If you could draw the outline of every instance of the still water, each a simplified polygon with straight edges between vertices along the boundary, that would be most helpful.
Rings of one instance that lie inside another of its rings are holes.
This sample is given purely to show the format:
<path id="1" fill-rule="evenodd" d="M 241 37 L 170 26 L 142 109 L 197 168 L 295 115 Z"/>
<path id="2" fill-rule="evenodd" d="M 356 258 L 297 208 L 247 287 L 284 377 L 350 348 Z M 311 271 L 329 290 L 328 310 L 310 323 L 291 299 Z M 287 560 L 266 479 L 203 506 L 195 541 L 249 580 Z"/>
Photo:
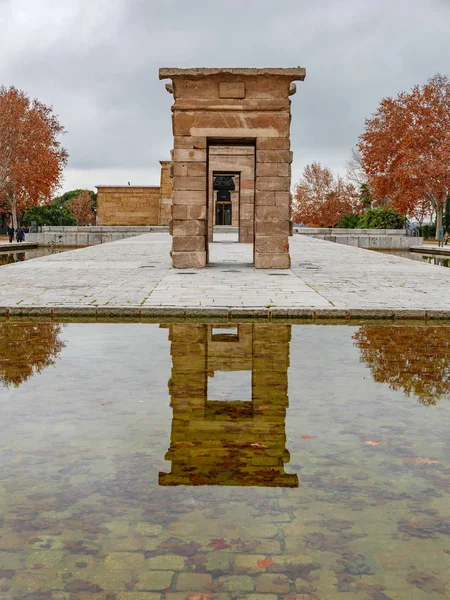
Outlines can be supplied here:
<path id="1" fill-rule="evenodd" d="M 0 252 L 0 266 L 17 263 L 18 262 L 52 254 L 73 250 L 75 248 L 69 247 L 40 247 L 38 248 L 21 251 L 4 251 Z"/>
<path id="2" fill-rule="evenodd" d="M 441 599 L 450 597 L 450 327 L 429 326 L 345 326 L 241 324 L 234 326 L 199 324 L 71 324 L 2 322 L 0 326 L 0 600 L 227 600 L 237 598 L 332 600 Z"/>
<path id="3" fill-rule="evenodd" d="M 411 252 L 407 250 L 393 251 L 384 251 L 376 250 L 374 251 L 385 253 L 387 254 L 418 261 L 423 262 L 434 265 L 445 267 L 450 267 L 450 255 L 444 256 L 440 255 L 429 254 L 423 253 Z"/>

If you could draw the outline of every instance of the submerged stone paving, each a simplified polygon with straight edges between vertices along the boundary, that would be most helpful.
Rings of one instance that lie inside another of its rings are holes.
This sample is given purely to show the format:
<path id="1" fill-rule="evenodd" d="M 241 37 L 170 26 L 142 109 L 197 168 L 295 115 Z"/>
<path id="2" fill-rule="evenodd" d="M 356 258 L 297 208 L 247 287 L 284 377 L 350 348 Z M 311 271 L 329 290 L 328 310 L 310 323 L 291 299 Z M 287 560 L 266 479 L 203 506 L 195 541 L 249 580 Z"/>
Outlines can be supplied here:
<path id="1" fill-rule="evenodd" d="M 170 258 L 171 237 L 166 233 L 151 233 L 106 244 L 76 250 L 1 267 L 0 307 L 2 312 L 12 314 L 90 312 L 160 314 L 182 312 L 196 314 L 198 309 L 217 315 L 241 312 L 245 309 L 255 316 L 309 316 L 389 316 L 420 317 L 428 316 L 450 317 L 450 270 L 420 262 L 301 236 L 290 237 L 292 265 L 290 270 L 257 270 L 252 265 L 252 245 L 233 243 L 236 234 L 215 234 L 216 242 L 210 245 L 211 266 L 203 270 L 172 268 Z"/>

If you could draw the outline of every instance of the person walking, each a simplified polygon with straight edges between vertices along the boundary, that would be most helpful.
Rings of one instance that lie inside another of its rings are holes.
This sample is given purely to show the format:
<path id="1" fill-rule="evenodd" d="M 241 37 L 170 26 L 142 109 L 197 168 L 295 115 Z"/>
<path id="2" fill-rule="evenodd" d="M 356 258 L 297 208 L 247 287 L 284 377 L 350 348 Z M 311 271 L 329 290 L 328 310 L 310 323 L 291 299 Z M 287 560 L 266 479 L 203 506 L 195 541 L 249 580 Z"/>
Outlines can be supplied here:
<path id="1" fill-rule="evenodd" d="M 20 227 L 20 242 L 24 242 L 25 240 L 25 229 L 24 227 Z"/>
<path id="2" fill-rule="evenodd" d="M 7 234 L 9 239 L 9 243 L 12 243 L 14 239 L 14 229 L 13 227 L 9 225 L 7 228 Z"/>
<path id="3" fill-rule="evenodd" d="M 443 247 L 444 243 L 444 228 L 442 227 L 440 227 L 438 231 L 438 247 Z"/>
<path id="4" fill-rule="evenodd" d="M 449 237 L 450 237 L 448 232 L 446 231 L 445 230 L 444 239 L 444 245 L 446 246 L 448 243 Z"/>

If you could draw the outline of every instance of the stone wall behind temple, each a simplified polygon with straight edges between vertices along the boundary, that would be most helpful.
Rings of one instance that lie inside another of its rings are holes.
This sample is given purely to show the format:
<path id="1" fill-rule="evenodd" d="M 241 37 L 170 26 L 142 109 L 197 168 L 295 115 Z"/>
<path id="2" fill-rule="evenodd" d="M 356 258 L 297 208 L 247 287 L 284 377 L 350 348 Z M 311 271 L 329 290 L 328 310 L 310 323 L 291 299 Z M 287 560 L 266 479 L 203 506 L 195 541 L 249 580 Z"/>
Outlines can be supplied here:
<path id="1" fill-rule="evenodd" d="M 107 186 L 98 185 L 97 208 L 97 216 L 96 225 L 103 226 L 168 226 L 172 216 L 172 180 L 170 172 L 171 161 L 160 161 L 161 167 L 160 186 Z"/>
<path id="2" fill-rule="evenodd" d="M 160 187 L 136 186 L 97 186 L 98 190 L 97 205 L 97 225 L 159 225 L 160 198 Z"/>

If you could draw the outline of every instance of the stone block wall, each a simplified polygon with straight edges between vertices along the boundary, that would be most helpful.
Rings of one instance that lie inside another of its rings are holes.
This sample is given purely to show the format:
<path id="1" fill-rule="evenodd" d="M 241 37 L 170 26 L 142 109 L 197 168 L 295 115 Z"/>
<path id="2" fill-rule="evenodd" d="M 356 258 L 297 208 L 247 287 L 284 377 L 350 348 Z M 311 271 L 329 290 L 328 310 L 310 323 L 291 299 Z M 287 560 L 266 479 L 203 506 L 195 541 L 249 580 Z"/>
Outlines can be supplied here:
<path id="1" fill-rule="evenodd" d="M 290 192 L 292 153 L 290 149 L 290 142 L 289 135 L 283 137 L 282 133 L 287 126 L 289 130 L 290 112 L 283 111 L 287 123 L 280 123 L 279 137 L 262 137 L 257 139 L 256 166 L 255 228 L 255 268 L 290 268 L 289 243 L 291 203 Z"/>
<path id="2" fill-rule="evenodd" d="M 346 245 L 350 245 L 356 247 L 369 249 L 396 250 L 406 249 L 423 245 L 423 238 L 419 237 L 407 236 L 405 230 L 373 229 L 315 228 L 299 227 L 295 229 L 296 234 L 308 237 L 312 237 Z"/>
<path id="3" fill-rule="evenodd" d="M 40 246 L 82 247 L 106 243 L 140 235 L 146 233 L 168 233 L 168 227 L 164 226 L 61 226 L 43 226 L 41 232 L 27 234 L 27 240 Z"/>
<path id="4" fill-rule="evenodd" d="M 97 186 L 98 190 L 97 205 L 97 225 L 124 225 L 133 226 L 159 224 L 160 200 L 160 187 L 150 186 Z"/>

